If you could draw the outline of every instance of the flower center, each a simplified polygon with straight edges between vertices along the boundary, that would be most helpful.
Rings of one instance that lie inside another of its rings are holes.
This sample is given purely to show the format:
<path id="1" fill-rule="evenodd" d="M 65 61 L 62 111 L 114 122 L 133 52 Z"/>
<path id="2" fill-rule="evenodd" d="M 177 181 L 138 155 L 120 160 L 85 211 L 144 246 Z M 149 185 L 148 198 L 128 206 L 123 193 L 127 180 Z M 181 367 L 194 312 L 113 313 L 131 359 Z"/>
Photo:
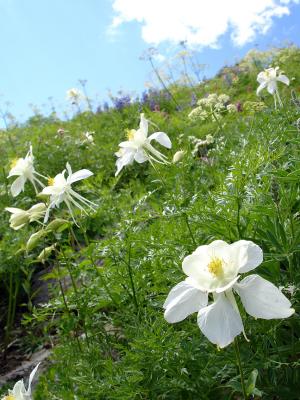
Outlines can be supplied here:
<path id="1" fill-rule="evenodd" d="M 126 132 L 126 136 L 128 139 L 130 141 L 134 139 L 134 135 L 136 131 L 134 130 L 136 129 L 130 129 L 132 130 L 127 129 Z"/>
<path id="2" fill-rule="evenodd" d="M 15 396 L 11 395 L 7 395 L 9 396 L 5 396 L 3 400 L 16 400 Z"/>
<path id="3" fill-rule="evenodd" d="M 48 186 L 53 186 L 54 184 L 54 178 L 49 177 L 48 180 Z"/>
<path id="4" fill-rule="evenodd" d="M 16 158 L 12 160 L 10 165 L 11 169 L 15 167 L 18 161 L 18 158 Z"/>
<path id="5" fill-rule="evenodd" d="M 217 276 L 215 277 L 219 277 L 223 274 L 222 261 L 222 260 L 218 258 L 212 258 L 209 264 L 208 265 L 208 269 L 211 274 Z"/>

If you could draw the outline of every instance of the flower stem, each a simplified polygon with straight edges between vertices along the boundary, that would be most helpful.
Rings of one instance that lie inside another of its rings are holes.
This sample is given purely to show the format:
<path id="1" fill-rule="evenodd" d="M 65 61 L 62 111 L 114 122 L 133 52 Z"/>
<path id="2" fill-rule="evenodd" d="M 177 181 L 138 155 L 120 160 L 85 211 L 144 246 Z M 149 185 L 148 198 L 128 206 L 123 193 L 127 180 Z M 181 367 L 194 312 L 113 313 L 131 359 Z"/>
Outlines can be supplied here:
<path id="1" fill-rule="evenodd" d="M 139 311 L 139 307 L 136 295 L 136 292 L 134 283 L 132 274 L 131 263 L 131 243 L 129 244 L 128 257 L 128 262 L 125 262 L 128 268 L 128 273 L 129 275 L 132 292 L 134 302 L 137 312 Z"/>
<path id="2" fill-rule="evenodd" d="M 237 363 L 240 374 L 241 383 L 244 400 L 247 400 L 248 397 L 246 391 L 244 376 L 242 367 L 241 363 L 239 346 L 237 337 L 234 340 L 234 346 L 236 358 Z"/>
<path id="3" fill-rule="evenodd" d="M 195 247 L 196 245 L 197 247 L 197 243 L 196 242 L 193 234 L 189 223 L 188 216 L 185 212 L 183 215 L 188 229 L 192 240 Z"/>

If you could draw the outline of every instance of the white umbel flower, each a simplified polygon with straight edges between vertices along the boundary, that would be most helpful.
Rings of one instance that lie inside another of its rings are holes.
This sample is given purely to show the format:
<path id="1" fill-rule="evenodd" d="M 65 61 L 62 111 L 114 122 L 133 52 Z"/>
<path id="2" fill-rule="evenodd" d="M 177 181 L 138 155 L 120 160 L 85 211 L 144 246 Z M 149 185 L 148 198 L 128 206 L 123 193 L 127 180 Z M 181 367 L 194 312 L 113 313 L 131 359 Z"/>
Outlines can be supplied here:
<path id="1" fill-rule="evenodd" d="M 231 244 L 218 240 L 208 245 L 201 246 L 183 260 L 182 269 L 188 277 L 173 288 L 170 292 L 164 304 L 165 311 L 164 316 L 168 322 L 173 323 L 181 321 L 194 312 L 198 312 L 198 325 L 203 334 L 213 343 L 222 348 L 232 343 L 235 337 L 245 331 L 234 295 L 234 292 L 238 294 L 247 313 L 256 318 L 270 319 L 287 318 L 294 313 L 289 300 L 273 284 L 256 274 L 249 275 L 239 282 L 240 274 L 250 272 L 263 262 L 263 253 L 260 247 L 250 241 L 241 240 Z M 214 301 L 208 305 L 209 293 Z"/>
<path id="2" fill-rule="evenodd" d="M 258 74 L 257 79 L 258 83 L 260 84 L 258 88 L 257 89 L 257 95 L 259 95 L 262 90 L 266 88 L 269 93 L 274 96 L 275 108 L 277 107 L 277 99 L 279 104 L 282 107 L 282 103 L 278 90 L 277 82 L 281 82 L 287 85 L 289 85 L 289 80 L 287 76 L 282 74 L 279 70 L 279 66 L 275 68 L 270 68 L 266 69 Z M 279 74 L 277 75 L 278 70 Z"/>
<path id="3" fill-rule="evenodd" d="M 11 186 L 11 192 L 13 197 L 16 197 L 22 191 L 24 191 L 24 186 L 27 180 L 31 182 L 37 194 L 38 190 L 37 189 L 37 184 L 43 188 L 44 186 L 42 182 L 36 177 L 39 176 L 45 178 L 35 170 L 34 165 L 34 157 L 32 151 L 32 145 L 30 148 L 25 158 L 20 158 L 13 161 L 11 170 L 10 171 L 8 177 L 9 178 L 13 176 L 18 176 Z"/>
<path id="4" fill-rule="evenodd" d="M 80 195 L 72 189 L 72 184 L 76 182 L 87 178 L 93 175 L 93 173 L 87 169 L 83 169 L 73 173 L 71 167 L 69 163 L 66 164 L 66 169 L 62 171 L 62 173 L 57 174 L 55 177 L 48 180 L 49 186 L 45 187 L 41 193 L 42 195 L 46 195 L 50 196 L 50 203 L 47 209 L 44 220 L 45 224 L 48 221 L 50 210 L 55 207 L 59 207 L 59 206 L 63 201 L 65 203 L 69 211 L 74 222 L 76 223 L 74 216 L 73 209 L 75 207 L 86 213 L 84 205 L 93 210 L 97 205 Z M 67 179 L 65 176 L 66 170 L 68 173 Z"/>
<path id="5" fill-rule="evenodd" d="M 171 141 L 166 133 L 162 132 L 155 132 L 148 137 L 148 122 L 143 113 L 140 116 L 140 125 L 138 130 L 133 129 L 128 132 L 128 140 L 119 144 L 120 150 L 114 154 L 118 157 L 116 162 L 117 170 L 115 175 L 118 175 L 124 166 L 132 164 L 134 160 L 139 163 L 142 163 L 146 161 L 153 161 L 164 164 L 168 163 L 166 156 L 161 153 L 151 145 L 151 141 L 155 140 L 163 146 L 169 149 L 172 147 Z"/>
<path id="6" fill-rule="evenodd" d="M 26 390 L 23 379 L 18 381 L 15 385 L 14 384 L 13 390 L 8 390 L 8 396 L 6 396 L 1 400 L 32 400 L 31 391 L 31 386 L 34 376 L 35 375 L 40 364 L 39 362 L 35 368 L 34 368 L 30 374 L 29 379 L 28 386 L 27 390 Z"/>
<path id="7" fill-rule="evenodd" d="M 4 209 L 12 214 L 9 221 L 10 223 L 10 227 L 15 230 L 19 230 L 20 229 L 28 223 L 30 222 L 37 221 L 42 218 L 45 214 L 46 210 L 46 205 L 43 203 L 38 203 L 27 210 L 23 210 L 18 208 L 8 207 Z"/>

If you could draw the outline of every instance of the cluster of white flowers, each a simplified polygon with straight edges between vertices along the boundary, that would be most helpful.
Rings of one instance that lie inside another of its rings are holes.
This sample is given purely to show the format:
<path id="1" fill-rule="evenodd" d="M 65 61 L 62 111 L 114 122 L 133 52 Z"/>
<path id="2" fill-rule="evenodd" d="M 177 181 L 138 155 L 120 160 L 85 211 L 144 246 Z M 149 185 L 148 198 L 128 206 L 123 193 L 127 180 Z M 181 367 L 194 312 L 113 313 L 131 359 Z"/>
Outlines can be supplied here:
<path id="1" fill-rule="evenodd" d="M 197 322 L 202 333 L 213 343 L 222 348 L 228 346 L 241 333 L 245 333 L 235 294 L 238 295 L 247 313 L 255 318 L 271 319 L 286 318 L 294 313 L 291 303 L 283 293 L 271 283 L 256 274 L 250 274 L 240 281 L 240 274 L 247 273 L 260 265 L 263 260 L 262 248 L 250 241 L 242 240 L 229 244 L 221 240 L 217 240 L 207 245 L 199 246 L 192 254 L 185 257 L 182 264 L 183 272 L 187 275 L 186 279 L 175 286 L 170 292 L 164 304 L 165 318 L 168 322 L 173 323 L 181 321 L 194 312 L 198 312 Z M 40 195 L 49 197 L 48 203 L 39 203 L 26 210 L 10 207 L 5 208 L 11 215 L 9 220 L 11 228 L 17 230 L 32 222 L 40 222 L 42 218 L 44 224 L 48 223 L 50 211 L 65 203 L 72 219 L 76 223 L 74 212 L 76 208 L 87 214 L 86 209 L 95 210 L 96 204 L 88 200 L 73 190 L 72 185 L 94 174 L 86 168 L 73 173 L 69 162 L 64 170 L 53 178 L 48 178 L 48 185 L 45 187 L 38 177 L 46 178 L 35 170 L 33 153 L 31 146 L 26 157 L 17 159 L 10 170 L 8 177 L 17 176 L 11 187 L 11 192 L 14 197 L 24 190 L 24 186 L 27 181 L 31 182 L 37 192 L 38 186 L 42 189 Z M 166 156 L 155 148 L 151 142 L 154 140 L 167 149 L 171 149 L 172 145 L 170 138 L 165 132 L 157 131 L 148 136 L 149 122 L 142 113 L 140 117 L 139 129 L 127 130 L 127 141 L 120 142 L 116 163 L 116 177 L 124 167 L 133 163 L 156 162 L 162 164 L 170 164 Z M 198 106 L 188 115 L 191 120 L 205 120 L 209 118 L 216 122 L 223 114 L 237 112 L 237 107 L 231 103 L 228 95 L 224 94 L 218 95 L 214 93 L 197 101 Z M 265 88 L 274 96 L 275 104 L 282 105 L 277 86 L 278 81 L 289 84 L 288 78 L 280 72 L 277 77 L 278 67 L 268 69 L 258 74 L 257 80 L 260 84 L 257 90 L 257 95 Z M 31 400 L 31 381 L 37 370 L 38 364 L 30 375 L 27 391 L 22 380 L 17 382 L 12 391 L 2 400 Z M 191 135 L 187 138 L 193 144 L 192 156 L 207 156 L 209 149 L 214 142 L 214 137 L 208 134 L 204 140 Z M 48 230 L 44 226 L 41 230 L 32 234 L 27 243 L 27 250 L 32 249 L 37 241 L 46 236 Z M 44 248 L 37 258 L 41 263 L 56 249 L 57 242 Z M 82 100 L 82 94 L 76 89 L 71 89 L 68 93 L 68 99 L 77 104 Z M 94 132 L 84 132 L 85 143 L 94 144 Z M 177 163 L 184 157 L 185 151 L 179 150 L 173 155 L 173 163 Z M 252 102 L 252 110 L 262 109 L 264 103 Z M 51 224 L 63 225 L 66 220 L 56 219 L 47 226 L 49 231 Z"/>
<path id="2" fill-rule="evenodd" d="M 234 104 L 230 104 L 230 99 L 228 95 L 224 94 L 216 95 L 218 94 L 214 93 L 207 96 L 197 101 L 198 106 L 191 111 L 188 116 L 192 121 L 204 121 L 210 118 L 214 121 L 219 119 L 227 112 L 235 112 L 238 110 Z"/>
<path id="3" fill-rule="evenodd" d="M 247 112 L 252 113 L 258 112 L 264 110 L 266 107 L 265 103 L 261 101 L 259 102 L 250 101 L 246 101 L 243 105 L 243 109 Z"/>
<path id="4" fill-rule="evenodd" d="M 214 143 L 214 138 L 212 135 L 208 134 L 205 139 L 201 139 L 197 138 L 194 136 L 188 136 L 189 141 L 193 144 L 194 147 L 192 151 L 192 154 L 194 157 L 199 155 L 199 152 L 201 148 L 208 150 L 207 147 L 212 144 Z"/>
<path id="5" fill-rule="evenodd" d="M 8 177 L 18 176 L 11 186 L 11 192 L 14 197 L 24 190 L 24 186 L 27 180 L 31 181 L 37 193 L 37 182 L 42 189 L 41 195 L 50 196 L 50 201 L 47 208 L 43 203 L 39 203 L 32 207 L 26 211 L 17 208 L 7 207 L 6 210 L 12 213 L 10 220 L 11 227 L 16 230 L 19 229 L 27 223 L 38 220 L 44 215 L 44 223 L 48 222 L 49 213 L 52 208 L 57 207 L 64 201 L 75 223 L 74 212 L 73 214 L 74 207 L 78 208 L 85 213 L 84 205 L 93 210 L 96 205 L 83 197 L 73 190 L 71 185 L 76 182 L 90 177 L 93 173 L 87 169 L 83 169 L 73 173 L 69 163 L 66 164 L 66 169 L 53 178 L 49 178 L 47 188 L 35 175 L 48 179 L 36 171 L 34 167 L 34 159 L 31 145 L 30 149 L 25 158 L 20 158 L 14 161 Z M 65 177 L 66 170 L 68 174 L 67 180 Z"/>

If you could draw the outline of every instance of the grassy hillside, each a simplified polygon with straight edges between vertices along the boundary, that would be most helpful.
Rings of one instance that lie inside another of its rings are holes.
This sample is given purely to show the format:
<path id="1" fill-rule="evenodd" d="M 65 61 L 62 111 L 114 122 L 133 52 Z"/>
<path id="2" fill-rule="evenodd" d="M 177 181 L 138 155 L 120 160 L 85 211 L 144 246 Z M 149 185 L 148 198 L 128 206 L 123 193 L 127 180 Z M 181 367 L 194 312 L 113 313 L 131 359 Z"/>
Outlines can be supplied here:
<path id="1" fill-rule="evenodd" d="M 51 399 L 109 399 L 113 400 L 152 399 L 240 399 L 242 392 L 233 344 L 221 349 L 209 342 L 199 330 L 195 314 L 176 324 L 168 324 L 164 318 L 162 306 L 171 288 L 185 278 L 181 265 L 184 258 L 199 246 L 220 239 L 230 243 L 243 239 L 253 241 L 263 249 L 264 261 L 254 272 L 280 287 L 297 312 L 289 318 L 272 320 L 254 319 L 238 303 L 249 343 L 239 335 L 240 356 L 249 395 L 265 399 L 298 399 L 300 374 L 299 364 L 300 232 L 299 209 L 300 201 L 300 161 L 299 157 L 300 133 L 300 50 L 293 47 L 261 54 L 254 51 L 234 67 L 226 67 L 214 78 L 194 87 L 173 85 L 168 88 L 176 102 L 164 90 L 143 101 L 97 113 L 81 112 L 68 121 L 59 121 L 54 114 L 47 118 L 37 115 L 22 126 L 12 127 L 0 133 L 2 169 L 0 173 L 0 282 L 1 298 L 0 335 L 4 372 L 10 350 L 7 345 L 16 340 L 13 346 L 25 355 L 44 347 L 53 349 L 52 355 L 39 379 L 34 398 L 38 400 Z M 95 175 L 74 185 L 77 192 L 97 204 L 97 210 L 86 215 L 77 212 L 75 226 L 65 204 L 51 211 L 50 220 L 62 218 L 68 221 L 57 230 L 49 232 L 28 251 L 25 246 L 30 236 L 42 227 L 35 222 L 16 231 L 9 227 L 9 214 L 4 207 L 17 207 L 26 210 L 42 199 L 36 197 L 33 187 L 27 182 L 23 193 L 13 199 L 9 190 L 14 178 L 7 178 L 12 160 L 26 155 L 31 144 L 33 149 L 36 171 L 47 177 L 53 177 L 62 171 L 68 161 L 74 170 L 90 169 Z M 151 122 L 149 132 L 162 131 L 168 134 L 172 142 L 172 150 L 155 145 L 170 161 L 169 165 L 132 163 L 115 178 L 116 152 L 128 129 L 137 129 L 141 111 Z M 270 65 L 279 66 L 290 79 L 290 86 L 279 85 L 283 107 L 274 109 L 273 97 L 263 90 L 261 99 L 256 96 L 257 73 Z M 228 95 L 236 110 L 203 120 L 189 118 L 194 102 L 212 93 Z M 40 275 L 49 285 L 51 295 L 48 304 L 39 304 Z M 55 248 L 42 264 L 37 258 L 44 248 L 54 244 Z M 183 159 L 176 163 L 172 162 L 173 155 L 180 150 L 184 151 Z M 94 144 L 89 143 L 83 134 L 94 131 Z"/>

